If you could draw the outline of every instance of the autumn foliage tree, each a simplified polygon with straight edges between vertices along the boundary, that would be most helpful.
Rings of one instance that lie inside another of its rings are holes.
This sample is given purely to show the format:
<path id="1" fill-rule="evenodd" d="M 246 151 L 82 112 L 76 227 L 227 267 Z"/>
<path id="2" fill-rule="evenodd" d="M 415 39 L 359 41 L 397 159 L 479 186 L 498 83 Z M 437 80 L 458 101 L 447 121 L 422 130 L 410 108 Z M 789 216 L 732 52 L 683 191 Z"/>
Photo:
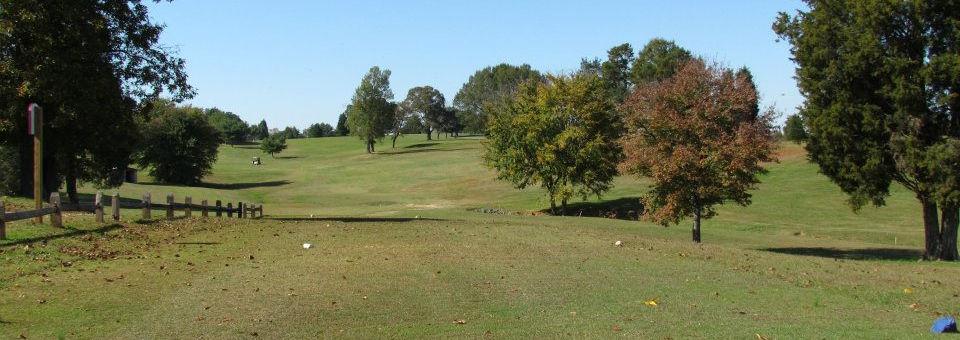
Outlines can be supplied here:
<path id="1" fill-rule="evenodd" d="M 685 217 L 693 217 L 693 242 L 700 242 L 701 220 L 716 215 L 715 207 L 728 201 L 743 205 L 751 204 L 751 191 L 759 182 L 758 176 L 766 171 L 761 163 L 774 160 L 775 142 L 772 136 L 772 112 L 756 113 L 757 90 L 745 74 L 707 65 L 702 60 L 694 59 L 682 65 L 673 77 L 640 86 L 624 103 L 626 133 L 621 140 L 625 155 L 621 169 L 628 173 L 652 179 L 652 187 L 644 198 L 646 218 L 666 225 L 677 224 Z"/>
<path id="2" fill-rule="evenodd" d="M 529 82 L 521 86 L 515 98 L 509 102 L 504 111 L 494 114 L 489 121 L 488 138 L 485 143 L 483 157 L 486 165 L 496 170 L 498 179 L 509 181 L 517 188 L 539 185 L 548 191 L 552 214 L 557 212 L 557 201 L 564 209 L 570 197 L 579 196 L 600 195 L 611 187 L 613 178 L 618 174 L 617 166 L 622 156 L 618 140 L 621 130 L 615 107 L 607 98 L 608 94 L 602 80 L 594 74 L 579 74 L 572 76 L 549 76 L 546 82 Z"/>

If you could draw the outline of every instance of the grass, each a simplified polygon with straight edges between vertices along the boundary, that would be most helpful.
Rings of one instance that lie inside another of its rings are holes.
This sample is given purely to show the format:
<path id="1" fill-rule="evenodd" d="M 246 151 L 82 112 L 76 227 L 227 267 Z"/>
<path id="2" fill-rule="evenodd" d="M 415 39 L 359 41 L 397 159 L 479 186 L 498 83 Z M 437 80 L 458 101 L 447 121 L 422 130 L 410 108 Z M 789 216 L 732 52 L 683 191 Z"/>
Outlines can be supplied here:
<path id="1" fill-rule="evenodd" d="M 119 191 L 124 198 L 138 198 L 148 190 L 156 199 L 168 192 L 200 199 L 263 203 L 267 220 L 192 219 L 137 221 L 139 211 L 125 211 L 122 223 L 98 227 L 89 215 L 67 215 L 65 230 L 18 221 L 9 228 L 10 240 L 0 242 L 0 337 L 212 338 L 343 336 L 353 338 L 388 337 L 566 337 L 723 338 L 900 338 L 924 336 L 936 315 L 956 313 L 958 267 L 951 263 L 917 262 L 922 241 L 918 203 L 904 190 L 896 188 L 887 206 L 851 213 L 841 192 L 805 161 L 801 148 L 784 143 L 781 163 L 772 164 L 750 207 L 724 206 L 717 217 L 704 223 L 704 245 L 690 244 L 688 224 L 668 228 L 632 220 L 631 205 L 644 192 L 645 181 L 622 177 L 604 199 L 573 204 L 574 217 L 544 216 L 540 211 L 547 206 L 539 190 L 515 190 L 479 164 L 479 138 L 426 141 L 424 136 L 405 136 L 394 150 L 383 145 L 379 154 L 365 155 L 362 144 L 353 138 L 295 139 L 279 158 L 263 157 L 264 165 L 255 168 L 248 161 L 260 151 L 247 146 L 224 147 L 214 171 L 203 187 L 176 187 L 150 184 L 124 185 Z M 8 199 L 8 205 L 28 207 L 26 199 Z M 315 249 L 302 249 L 303 242 L 314 243 Z"/>

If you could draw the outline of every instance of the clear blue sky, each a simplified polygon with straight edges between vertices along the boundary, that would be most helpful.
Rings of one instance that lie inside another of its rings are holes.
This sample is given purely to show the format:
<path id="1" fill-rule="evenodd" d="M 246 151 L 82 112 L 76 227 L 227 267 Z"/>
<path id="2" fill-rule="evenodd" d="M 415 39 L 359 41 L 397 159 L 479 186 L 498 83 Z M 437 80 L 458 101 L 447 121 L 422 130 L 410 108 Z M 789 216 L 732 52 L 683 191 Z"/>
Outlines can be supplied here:
<path id="1" fill-rule="evenodd" d="M 504 62 L 515 64 L 527 63 L 541 71 L 557 73 L 576 70 L 582 57 L 605 57 L 606 49 L 627 41 L 637 50 L 653 37 L 671 39 L 694 53 L 733 67 L 748 66 L 753 72 L 765 105 L 774 105 L 785 114 L 793 113 L 802 101 L 793 79 L 794 65 L 789 59 L 789 45 L 777 41 L 770 28 L 777 11 L 793 11 L 804 6 L 800 1 L 683 1 L 321 1 L 181 0 L 150 5 L 153 21 L 168 25 L 160 41 L 186 59 L 190 82 L 199 92 L 190 104 L 205 107 L 215 106 L 236 113 L 252 124 L 264 118 L 271 127 L 296 126 L 301 129 L 315 122 L 335 123 L 365 72 L 374 65 L 392 70 L 391 84 L 397 100 L 402 100 L 411 86 L 430 85 L 442 91 L 450 103 L 464 81 L 479 68 Z"/>

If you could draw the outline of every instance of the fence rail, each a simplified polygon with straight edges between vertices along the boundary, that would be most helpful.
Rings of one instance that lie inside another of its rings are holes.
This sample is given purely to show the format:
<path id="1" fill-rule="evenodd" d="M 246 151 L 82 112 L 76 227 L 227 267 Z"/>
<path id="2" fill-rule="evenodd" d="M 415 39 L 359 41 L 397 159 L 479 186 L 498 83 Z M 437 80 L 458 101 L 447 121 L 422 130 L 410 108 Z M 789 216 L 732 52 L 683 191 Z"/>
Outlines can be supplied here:
<path id="1" fill-rule="evenodd" d="M 60 195 L 56 192 L 50 194 L 49 203 L 40 209 L 11 212 L 5 212 L 4 202 L 0 201 L 0 240 L 6 239 L 6 223 L 51 215 L 51 225 L 55 227 L 62 227 L 63 217 L 62 212 L 86 212 L 95 214 L 96 223 L 105 223 L 104 212 L 107 207 L 111 207 L 111 216 L 114 221 L 120 221 L 120 209 L 141 209 L 143 219 L 152 219 L 152 211 L 157 210 L 165 211 L 165 217 L 170 220 L 176 217 L 176 211 L 182 211 L 184 217 L 192 217 L 195 210 L 202 217 L 207 217 L 212 214 L 220 219 L 225 213 L 228 218 L 246 218 L 255 219 L 263 217 L 263 205 L 246 204 L 238 201 L 235 208 L 232 202 L 227 202 L 225 207 L 221 200 L 216 200 L 214 205 L 208 205 L 208 200 L 203 200 L 198 204 L 194 204 L 190 196 L 185 197 L 183 203 L 175 202 L 173 193 L 167 195 L 165 204 L 152 202 L 150 193 L 144 194 L 141 202 L 122 202 L 118 194 L 112 196 L 109 205 L 104 204 L 103 193 L 98 190 L 93 203 L 61 203 Z"/>

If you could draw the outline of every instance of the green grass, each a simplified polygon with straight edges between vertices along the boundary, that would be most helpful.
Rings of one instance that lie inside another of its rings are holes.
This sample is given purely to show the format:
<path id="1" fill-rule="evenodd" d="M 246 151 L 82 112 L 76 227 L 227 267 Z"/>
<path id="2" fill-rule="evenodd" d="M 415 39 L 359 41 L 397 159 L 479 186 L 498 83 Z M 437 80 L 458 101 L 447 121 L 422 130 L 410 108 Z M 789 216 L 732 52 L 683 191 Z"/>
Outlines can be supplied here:
<path id="1" fill-rule="evenodd" d="M 726 206 L 704 226 L 704 245 L 689 243 L 689 224 L 666 228 L 633 220 L 589 217 L 631 201 L 643 194 L 645 181 L 622 177 L 604 200 L 587 202 L 586 217 L 541 216 L 546 205 L 541 190 L 515 190 L 479 164 L 479 138 L 425 141 L 425 136 L 406 136 L 394 150 L 382 145 L 380 154 L 366 155 L 360 142 L 352 138 L 292 140 L 280 159 L 263 158 L 263 166 L 249 165 L 250 157 L 261 155 L 253 146 L 224 147 L 207 185 L 195 188 L 143 184 L 125 185 L 119 191 L 124 198 L 138 198 L 149 190 L 156 201 L 169 193 L 201 199 L 263 203 L 268 220 L 182 219 L 171 221 L 136 221 L 140 211 L 125 211 L 122 223 L 98 227 L 90 215 L 69 214 L 64 230 L 18 222 L 9 227 L 10 240 L 0 242 L 0 336 L 37 338 L 276 337 L 537 337 L 752 338 L 906 338 L 924 335 L 937 314 L 958 313 L 956 279 L 960 271 L 953 263 L 917 262 L 922 239 L 917 203 L 909 193 L 897 187 L 887 207 L 851 212 L 839 190 L 807 163 L 799 147 L 784 143 L 782 162 L 772 165 L 750 207 Z M 28 200 L 13 198 L 7 204 L 27 208 Z M 303 250 L 303 242 L 315 243 L 315 249 Z M 475 212 L 478 208 L 505 214 Z"/>

